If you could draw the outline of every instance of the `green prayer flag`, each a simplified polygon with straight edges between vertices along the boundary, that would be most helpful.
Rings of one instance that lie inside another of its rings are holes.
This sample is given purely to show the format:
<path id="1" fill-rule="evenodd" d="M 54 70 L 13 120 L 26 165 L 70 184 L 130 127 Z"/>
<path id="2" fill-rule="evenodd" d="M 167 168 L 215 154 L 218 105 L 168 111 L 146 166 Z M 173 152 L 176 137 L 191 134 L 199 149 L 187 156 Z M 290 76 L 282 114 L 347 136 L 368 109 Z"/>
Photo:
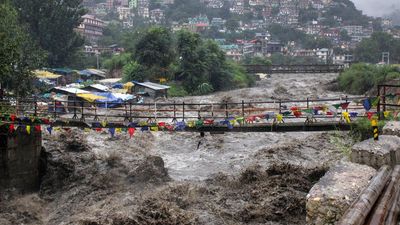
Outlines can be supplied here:
<path id="1" fill-rule="evenodd" d="M 313 109 L 305 109 L 303 110 L 302 111 L 302 112 L 311 114 L 312 112 L 313 114 Z"/>
<path id="2" fill-rule="evenodd" d="M 378 105 L 380 98 L 378 97 L 373 97 L 375 98 L 371 98 L 371 100 L 372 106 L 376 107 Z"/>
<path id="3" fill-rule="evenodd" d="M 335 107 L 333 108 L 340 109 L 338 108 L 342 105 L 340 104 L 335 104 L 331 106 Z"/>

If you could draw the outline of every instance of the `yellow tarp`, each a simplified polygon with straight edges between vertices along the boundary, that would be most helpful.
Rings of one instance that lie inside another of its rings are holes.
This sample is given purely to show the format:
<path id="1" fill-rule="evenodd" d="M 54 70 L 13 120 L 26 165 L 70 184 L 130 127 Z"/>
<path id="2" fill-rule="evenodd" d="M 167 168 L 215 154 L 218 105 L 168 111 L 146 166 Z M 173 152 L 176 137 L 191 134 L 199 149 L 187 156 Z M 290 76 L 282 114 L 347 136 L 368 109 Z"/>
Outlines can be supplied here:
<path id="1" fill-rule="evenodd" d="M 97 100 L 104 99 L 105 99 L 105 97 L 96 95 L 89 93 L 80 93 L 82 94 L 77 94 L 77 96 L 82 98 L 87 101 L 92 103 L 93 102 Z"/>
<path id="2" fill-rule="evenodd" d="M 133 87 L 135 85 L 131 82 L 127 82 L 129 83 L 125 83 L 123 86 L 124 89 L 129 89 Z"/>
<path id="3" fill-rule="evenodd" d="M 47 71 L 40 70 L 36 70 L 35 72 L 34 70 L 34 74 L 35 74 L 37 78 L 46 79 L 56 79 L 62 76 L 62 75 L 55 74 Z"/>

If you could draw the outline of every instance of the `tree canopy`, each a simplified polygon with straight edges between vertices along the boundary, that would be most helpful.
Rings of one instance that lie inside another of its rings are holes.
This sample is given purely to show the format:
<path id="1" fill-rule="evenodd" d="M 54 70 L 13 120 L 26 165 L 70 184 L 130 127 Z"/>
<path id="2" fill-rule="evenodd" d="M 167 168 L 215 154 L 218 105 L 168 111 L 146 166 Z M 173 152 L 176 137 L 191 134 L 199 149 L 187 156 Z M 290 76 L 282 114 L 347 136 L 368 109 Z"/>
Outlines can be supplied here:
<path id="1" fill-rule="evenodd" d="M 31 86 L 30 84 L 32 76 L 32 71 L 41 65 L 43 53 L 35 46 L 35 42 L 28 36 L 24 27 L 19 24 L 18 19 L 18 15 L 15 9 L 9 3 L 1 3 L 0 7 L 0 80 L 1 86 L 14 91 L 15 94 L 23 95 L 31 91 Z"/>
<path id="2" fill-rule="evenodd" d="M 371 38 L 363 39 L 358 45 L 354 52 L 355 57 L 357 61 L 372 63 L 377 63 L 381 61 L 383 52 L 390 52 L 390 59 L 392 63 L 400 63 L 400 40 L 396 39 L 391 35 L 386 33 L 381 32 L 377 32 L 372 34 Z"/>
<path id="3" fill-rule="evenodd" d="M 19 17 L 21 22 L 27 25 L 30 34 L 33 40 L 37 41 L 40 47 L 48 53 L 47 61 L 49 66 L 55 67 L 58 66 L 64 66 L 84 43 L 84 39 L 73 30 L 82 22 L 82 17 L 86 12 L 82 5 L 82 0 L 11 0 L 19 13 Z"/>

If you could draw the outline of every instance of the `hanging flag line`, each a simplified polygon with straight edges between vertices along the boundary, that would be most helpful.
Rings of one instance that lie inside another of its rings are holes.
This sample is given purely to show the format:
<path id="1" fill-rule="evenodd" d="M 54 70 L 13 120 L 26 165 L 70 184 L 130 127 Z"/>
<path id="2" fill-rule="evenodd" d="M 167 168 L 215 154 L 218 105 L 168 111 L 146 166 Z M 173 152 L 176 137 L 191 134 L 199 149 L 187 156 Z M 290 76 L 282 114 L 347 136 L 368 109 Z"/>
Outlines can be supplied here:
<path id="1" fill-rule="evenodd" d="M 306 118 L 306 121 L 314 121 L 316 116 L 326 116 L 325 118 L 337 117 L 339 114 L 341 119 L 347 123 L 351 123 L 351 118 L 359 117 L 359 112 L 347 112 L 351 102 L 344 102 L 331 105 L 319 105 L 308 108 L 304 108 L 297 106 L 292 106 L 289 110 L 281 111 L 281 113 L 270 112 L 263 114 L 253 115 L 244 117 L 239 116 L 226 118 L 220 121 L 216 121 L 213 119 L 202 119 L 187 121 L 174 121 L 173 123 L 159 122 L 155 119 L 150 119 L 144 121 L 129 123 L 113 123 L 109 124 L 106 120 L 93 123 L 91 127 L 87 124 L 86 131 L 90 130 L 101 131 L 109 125 L 109 132 L 113 137 L 115 133 L 128 132 L 131 137 L 134 135 L 136 129 L 143 131 L 184 131 L 186 127 L 193 128 L 199 128 L 203 126 L 225 126 L 229 129 L 233 129 L 234 126 L 242 126 L 245 124 L 252 124 L 263 119 L 268 121 L 271 120 L 273 124 L 280 123 L 284 123 L 284 119 L 289 118 Z M 56 126 L 68 126 L 75 122 L 66 120 L 67 121 L 54 120 L 50 118 L 39 118 L 32 116 L 19 118 L 13 114 L 0 114 L 0 125 L 8 125 L 9 132 L 12 133 L 19 127 L 29 135 L 32 131 L 32 127 L 34 131 L 41 131 L 41 124 L 48 125 L 46 129 L 50 134 L 54 130 L 61 129 Z M 368 111 L 379 104 L 379 99 L 383 96 L 377 97 L 364 98 L 361 102 L 366 111 L 365 116 L 371 120 L 376 113 Z M 385 118 L 390 118 L 398 114 L 387 111 L 383 113 Z M 388 94 L 383 97 L 393 99 L 398 95 Z M 153 111 L 156 115 L 156 104 Z M 68 131 L 68 128 L 61 128 Z M 338 112 L 341 108 L 342 112 Z"/>

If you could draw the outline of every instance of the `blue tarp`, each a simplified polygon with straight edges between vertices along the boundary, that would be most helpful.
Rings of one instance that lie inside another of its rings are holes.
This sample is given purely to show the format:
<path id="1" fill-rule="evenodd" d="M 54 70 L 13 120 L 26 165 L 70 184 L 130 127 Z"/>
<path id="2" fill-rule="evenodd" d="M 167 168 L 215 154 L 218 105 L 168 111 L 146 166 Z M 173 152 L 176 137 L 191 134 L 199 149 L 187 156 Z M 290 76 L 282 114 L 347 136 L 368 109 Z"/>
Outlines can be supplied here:
<path id="1" fill-rule="evenodd" d="M 123 89 L 123 84 L 119 83 L 117 83 L 113 85 L 112 88 L 119 89 Z"/>
<path id="2" fill-rule="evenodd" d="M 97 106 L 101 108 L 113 108 L 121 106 L 124 102 L 122 99 L 115 97 L 112 93 L 108 92 L 97 92 L 93 93 L 93 94 L 104 97 L 107 99 L 102 99 L 96 100 Z"/>

